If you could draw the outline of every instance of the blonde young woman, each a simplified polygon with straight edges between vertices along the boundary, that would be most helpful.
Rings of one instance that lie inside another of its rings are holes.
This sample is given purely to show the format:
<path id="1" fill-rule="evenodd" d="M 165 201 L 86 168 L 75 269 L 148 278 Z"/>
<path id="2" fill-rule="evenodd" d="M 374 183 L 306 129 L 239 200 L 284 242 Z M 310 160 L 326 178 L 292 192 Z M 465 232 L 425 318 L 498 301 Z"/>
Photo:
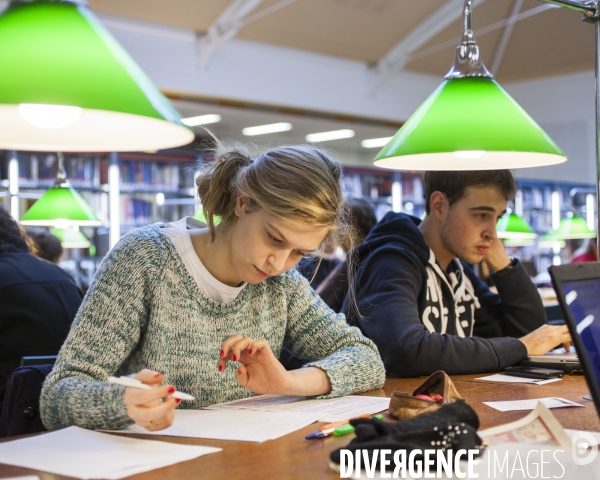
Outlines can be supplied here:
<path id="1" fill-rule="evenodd" d="M 253 159 L 237 151 L 222 154 L 197 181 L 198 191 L 209 226 L 188 218 L 165 225 L 146 227 L 126 235 L 103 261 L 50 375 L 46 379 L 41 398 L 41 416 L 49 430 L 74 425 L 90 428 L 121 428 L 133 422 L 149 430 L 160 430 L 172 425 L 179 400 L 170 396 L 176 389 L 193 394 L 195 401 L 183 401 L 181 408 L 196 408 L 259 394 L 269 393 L 326 397 L 344 395 L 380 387 L 384 380 L 384 368 L 375 345 L 345 321 L 345 317 L 330 310 L 309 286 L 307 281 L 293 268 L 302 257 L 320 248 L 325 241 L 346 235 L 340 165 L 321 150 L 310 146 L 277 147 Z M 277 359 L 283 346 L 297 356 L 312 360 L 301 369 L 287 372 Z M 156 388 L 149 390 L 132 389 L 106 382 L 109 376 L 130 375 Z M 214 227 L 213 216 L 221 215 L 221 223 Z"/>

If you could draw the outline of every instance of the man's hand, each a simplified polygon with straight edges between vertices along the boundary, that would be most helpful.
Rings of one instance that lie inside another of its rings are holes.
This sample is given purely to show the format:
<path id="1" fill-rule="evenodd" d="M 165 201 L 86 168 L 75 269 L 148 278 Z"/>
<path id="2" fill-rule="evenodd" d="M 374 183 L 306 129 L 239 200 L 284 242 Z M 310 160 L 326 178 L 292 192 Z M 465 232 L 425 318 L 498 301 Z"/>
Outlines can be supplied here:
<path id="1" fill-rule="evenodd" d="M 543 325 L 527 335 L 518 339 L 527 347 L 528 356 L 539 355 L 543 355 L 556 347 L 560 344 L 562 344 L 567 352 L 570 351 L 570 346 L 571 338 L 567 326 L 557 326 Z"/>
<path id="2" fill-rule="evenodd" d="M 485 261 L 491 271 L 494 272 L 500 271 L 510 265 L 511 260 L 505 250 L 501 240 L 497 238 L 495 238 L 486 254 L 484 256 L 482 260 Z"/>

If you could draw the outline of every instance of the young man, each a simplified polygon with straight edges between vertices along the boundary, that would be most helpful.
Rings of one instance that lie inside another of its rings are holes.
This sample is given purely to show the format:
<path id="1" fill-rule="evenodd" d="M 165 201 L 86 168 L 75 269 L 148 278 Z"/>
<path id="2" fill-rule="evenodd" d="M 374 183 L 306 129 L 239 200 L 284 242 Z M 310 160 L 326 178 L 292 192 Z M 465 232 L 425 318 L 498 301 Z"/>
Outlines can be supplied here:
<path id="1" fill-rule="evenodd" d="M 505 213 L 507 200 L 513 197 L 516 189 L 514 179 L 509 171 L 481 171 L 477 172 L 426 172 L 424 179 L 426 202 L 426 216 L 423 221 L 401 213 L 388 213 L 371 232 L 364 243 L 357 248 L 358 269 L 353 282 L 357 305 L 352 305 L 347 294 L 343 307 L 350 323 L 359 326 L 377 345 L 388 373 L 403 376 L 428 375 L 439 369 L 451 374 L 464 374 L 497 371 L 514 364 L 530 355 L 544 354 L 559 344 L 570 341 L 567 326 L 548 326 L 540 297 L 519 261 L 508 256 L 496 234 L 496 222 Z M 484 260 L 488 265 L 499 294 L 492 293 L 469 266 Z"/>

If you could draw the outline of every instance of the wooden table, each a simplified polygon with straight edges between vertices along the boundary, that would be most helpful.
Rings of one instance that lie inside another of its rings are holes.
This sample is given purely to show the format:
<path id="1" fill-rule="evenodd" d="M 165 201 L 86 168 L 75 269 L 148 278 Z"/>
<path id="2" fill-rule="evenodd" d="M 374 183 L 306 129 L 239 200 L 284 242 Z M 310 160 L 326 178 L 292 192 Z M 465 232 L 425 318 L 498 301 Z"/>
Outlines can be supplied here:
<path id="1" fill-rule="evenodd" d="M 328 464 L 330 452 L 348 444 L 353 435 L 309 441 L 304 439 L 306 434 L 317 429 L 314 424 L 279 439 L 259 444 L 240 442 L 153 436 L 152 439 L 183 444 L 221 447 L 223 451 L 132 477 L 132 479 L 159 480 L 171 479 L 218 478 L 232 480 L 252 478 L 261 479 L 337 479 L 340 475 L 330 471 Z M 510 422 L 523 417 L 530 412 L 499 412 L 481 403 L 485 401 L 518 400 L 557 396 L 583 404 L 587 408 L 560 408 L 551 410 L 565 428 L 593 431 L 600 431 L 600 420 L 592 402 L 581 399 L 589 392 L 583 376 L 566 376 L 563 381 L 544 385 L 522 384 L 508 384 L 473 380 L 483 375 L 452 376 L 452 378 L 459 392 L 478 414 L 481 422 L 481 429 Z M 378 396 L 390 396 L 394 390 L 412 393 L 424 378 L 403 379 L 399 378 L 387 378 L 384 388 L 364 394 Z M 0 478 L 38 473 L 27 469 L 0 464 Z M 42 472 L 40 479 L 45 480 L 64 478 Z M 149 438 L 142 435 L 135 435 L 139 438 Z"/>

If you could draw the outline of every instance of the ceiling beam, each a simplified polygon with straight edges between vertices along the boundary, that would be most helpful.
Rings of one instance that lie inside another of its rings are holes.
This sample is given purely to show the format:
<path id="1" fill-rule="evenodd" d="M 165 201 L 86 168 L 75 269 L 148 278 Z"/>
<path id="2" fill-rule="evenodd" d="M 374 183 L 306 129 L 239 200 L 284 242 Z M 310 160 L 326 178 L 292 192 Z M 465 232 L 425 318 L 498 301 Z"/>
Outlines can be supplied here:
<path id="1" fill-rule="evenodd" d="M 206 33 L 199 38 L 199 45 L 200 63 L 202 67 L 206 66 L 209 60 L 211 55 L 217 46 L 236 35 L 240 28 L 245 17 L 251 13 L 263 0 L 233 0 L 208 29 Z"/>
<path id="2" fill-rule="evenodd" d="M 385 76 L 402 70 L 410 58 L 411 53 L 418 49 L 454 22 L 462 17 L 463 11 L 464 0 L 446 0 L 448 1 L 430 15 L 407 35 L 384 56 L 380 60 L 375 67 L 375 71 L 380 75 Z M 475 7 L 480 5 L 486 0 L 476 0 Z"/>
<path id="3" fill-rule="evenodd" d="M 495 76 L 497 75 L 499 70 L 515 26 L 517 16 L 521 11 L 524 1 L 525 0 L 513 0 L 513 4 L 512 4 L 508 19 L 508 22 L 503 31 L 492 60 L 490 71 Z"/>

